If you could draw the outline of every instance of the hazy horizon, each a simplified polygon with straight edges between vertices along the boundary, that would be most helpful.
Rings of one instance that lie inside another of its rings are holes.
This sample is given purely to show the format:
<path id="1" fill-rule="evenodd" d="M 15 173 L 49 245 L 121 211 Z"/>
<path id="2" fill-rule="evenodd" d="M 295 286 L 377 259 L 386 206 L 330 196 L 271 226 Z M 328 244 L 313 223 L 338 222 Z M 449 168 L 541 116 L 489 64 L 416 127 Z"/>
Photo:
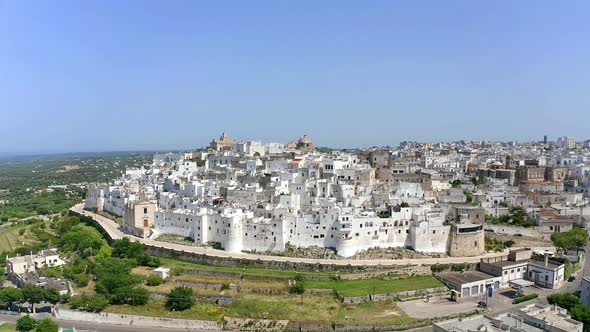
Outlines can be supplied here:
<path id="1" fill-rule="evenodd" d="M 293 3 L 266 1 L 171 2 L 130 0 L 126 1 L 4 1 L 0 6 L 0 130 L 0 155 L 20 155 L 46 153 L 191 149 L 202 147 L 225 131 L 235 139 L 289 142 L 307 133 L 318 146 L 345 148 L 397 145 L 401 141 L 441 141 L 466 140 L 539 141 L 546 135 L 554 142 L 560 135 L 588 139 L 590 96 L 585 90 L 590 84 L 590 46 L 586 41 L 590 35 L 587 14 L 590 3 L 579 1 L 557 3 L 549 1 L 497 2 L 447 1 L 392 2 L 388 1 L 304 1 Z"/>

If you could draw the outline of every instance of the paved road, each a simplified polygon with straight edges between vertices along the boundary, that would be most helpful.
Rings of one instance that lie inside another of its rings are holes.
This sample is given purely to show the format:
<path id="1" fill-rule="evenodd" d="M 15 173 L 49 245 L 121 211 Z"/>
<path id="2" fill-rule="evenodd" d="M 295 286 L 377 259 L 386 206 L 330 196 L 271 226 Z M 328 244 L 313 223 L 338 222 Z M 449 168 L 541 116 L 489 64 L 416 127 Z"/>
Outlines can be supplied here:
<path id="1" fill-rule="evenodd" d="M 372 260 L 340 259 L 315 259 L 291 257 L 260 255 L 239 252 L 233 253 L 206 247 L 200 247 L 169 243 L 147 239 L 140 239 L 122 232 L 119 225 L 113 220 L 97 214 L 83 210 L 83 204 L 79 204 L 71 208 L 72 211 L 89 216 L 97 221 L 113 239 L 119 239 L 127 237 L 133 240 L 138 241 L 151 246 L 183 252 L 193 253 L 218 257 L 237 258 L 250 260 L 279 261 L 326 265 L 383 266 L 397 266 L 430 264 L 478 263 L 481 258 L 494 257 L 506 255 L 508 251 L 501 253 L 492 253 L 479 256 L 469 257 L 424 258 L 414 259 L 400 259 L 394 260 L 390 259 Z M 532 248 L 542 250 L 551 250 L 555 248 Z"/>
<path id="2" fill-rule="evenodd" d="M 185 331 L 186 329 L 159 328 L 155 327 L 151 328 L 121 325 L 108 324 L 100 323 L 101 324 L 86 322 L 72 321 L 57 319 L 55 317 L 51 317 L 51 319 L 58 323 L 60 327 L 67 328 L 75 327 L 77 330 L 81 330 L 101 332 L 116 332 L 120 331 L 125 332 L 157 332 L 165 330 L 179 331 Z M 15 315 L 10 315 L 0 314 L 0 321 L 15 323 L 19 316 Z M 211 332 L 211 330 L 191 330 L 189 331 L 202 332 Z M 36 317 L 43 319 L 46 316 Z"/>

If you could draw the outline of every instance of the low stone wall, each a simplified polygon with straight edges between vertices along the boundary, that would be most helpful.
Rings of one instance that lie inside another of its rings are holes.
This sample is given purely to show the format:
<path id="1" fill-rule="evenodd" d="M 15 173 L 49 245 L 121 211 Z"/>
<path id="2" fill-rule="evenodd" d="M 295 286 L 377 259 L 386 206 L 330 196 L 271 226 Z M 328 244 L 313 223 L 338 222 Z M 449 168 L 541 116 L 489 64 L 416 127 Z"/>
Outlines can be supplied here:
<path id="1" fill-rule="evenodd" d="M 375 302 L 389 300 L 393 300 L 397 299 L 401 297 L 417 297 L 427 295 L 440 293 L 448 291 L 448 287 L 435 287 L 437 288 L 432 288 L 399 292 L 395 293 L 379 294 L 370 295 L 354 297 L 348 297 L 344 296 L 338 292 L 336 292 L 337 296 L 343 303 L 348 304 L 358 304 L 366 302 Z"/>
<path id="2" fill-rule="evenodd" d="M 342 331 L 360 332 L 365 331 L 401 331 L 415 328 L 424 327 L 426 323 L 422 322 L 418 322 L 414 323 L 410 323 L 401 325 L 359 325 L 337 324 L 335 325 L 334 330 L 335 332 Z"/>
<path id="3" fill-rule="evenodd" d="M 242 273 L 227 272 L 217 271 L 197 270 L 193 269 L 184 269 L 186 270 L 182 270 L 182 274 L 197 275 L 201 275 L 217 277 L 225 277 L 230 278 L 241 279 L 242 277 Z"/>
<path id="4" fill-rule="evenodd" d="M 232 331 L 259 331 L 278 332 L 283 331 L 290 321 L 286 320 L 278 320 L 256 319 L 243 318 L 229 317 L 224 317 L 224 329 Z"/>
<path id="5" fill-rule="evenodd" d="M 320 288 L 321 289 L 313 288 L 306 288 L 305 291 L 305 293 L 314 294 L 332 294 L 336 292 L 332 289 Z"/>
<path id="6" fill-rule="evenodd" d="M 324 332 L 333 331 L 332 323 L 328 321 L 290 321 L 284 330 L 284 332 Z"/>
<path id="7" fill-rule="evenodd" d="M 91 323 L 132 326 L 141 327 L 150 327 L 182 329 L 193 330 L 222 330 L 223 326 L 222 324 L 214 321 L 196 320 L 175 319 L 156 317 L 129 315 L 110 313 L 91 313 L 61 308 L 57 308 L 55 314 L 57 318 L 65 320 L 91 322 Z"/>
<path id="8" fill-rule="evenodd" d="M 216 304 L 221 305 L 228 305 L 232 304 L 234 300 L 234 296 L 230 295 L 216 295 L 213 294 L 209 295 L 197 295 L 193 296 L 194 299 L 200 301 L 205 301 Z M 158 300 L 164 300 L 168 299 L 168 294 L 155 292 L 150 292 L 150 298 Z"/>
<path id="9" fill-rule="evenodd" d="M 219 290 L 223 287 L 222 283 L 201 282 L 188 281 L 182 280 L 175 280 L 174 283 L 177 286 L 182 286 L 193 287 L 209 289 Z"/>

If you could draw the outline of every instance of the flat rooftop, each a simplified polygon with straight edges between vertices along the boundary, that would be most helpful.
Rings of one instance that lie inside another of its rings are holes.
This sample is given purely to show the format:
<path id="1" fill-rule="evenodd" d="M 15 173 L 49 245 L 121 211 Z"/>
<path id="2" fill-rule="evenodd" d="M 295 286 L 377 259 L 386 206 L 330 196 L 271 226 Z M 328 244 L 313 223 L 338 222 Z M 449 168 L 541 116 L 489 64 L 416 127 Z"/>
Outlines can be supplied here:
<path id="1" fill-rule="evenodd" d="M 486 263 L 488 262 L 480 262 L 486 264 L 503 268 L 512 266 L 516 266 L 514 267 L 525 265 L 529 263 L 529 259 L 525 260 L 513 261 L 507 260 L 492 262 Z"/>
<path id="2" fill-rule="evenodd" d="M 447 281 L 454 284 L 462 284 L 475 282 L 489 279 L 498 278 L 494 276 L 480 271 L 468 271 L 464 272 L 444 272 L 437 274 L 438 277 Z"/>
<path id="3" fill-rule="evenodd" d="M 486 316 L 476 316 L 460 319 L 454 319 L 433 324 L 447 331 L 461 332 L 485 331 L 490 332 L 506 332 L 508 326 L 513 327 L 519 326 L 520 331 L 527 332 L 543 332 L 543 330 L 539 328 L 527 324 L 523 324 L 516 319 L 504 314 L 494 318 Z"/>

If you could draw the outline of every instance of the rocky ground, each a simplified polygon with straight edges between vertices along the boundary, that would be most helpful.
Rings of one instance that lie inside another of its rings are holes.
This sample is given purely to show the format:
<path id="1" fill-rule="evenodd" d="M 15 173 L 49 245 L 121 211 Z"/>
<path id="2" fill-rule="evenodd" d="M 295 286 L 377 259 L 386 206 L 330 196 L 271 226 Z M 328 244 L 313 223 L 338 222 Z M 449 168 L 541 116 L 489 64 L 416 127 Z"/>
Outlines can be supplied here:
<path id="1" fill-rule="evenodd" d="M 372 248 L 358 253 L 355 255 L 346 259 L 366 260 L 371 259 L 396 259 L 419 258 L 439 258 L 448 257 L 448 254 L 430 254 L 417 252 L 411 249 L 405 248 Z M 250 252 L 259 254 L 280 256 L 287 257 L 295 257 L 315 259 L 345 259 L 342 257 L 337 255 L 337 252 L 331 248 L 326 248 L 314 247 L 302 248 L 290 247 L 288 246 L 284 252 Z"/>
<path id="2" fill-rule="evenodd" d="M 502 241 L 506 241 L 511 240 L 515 242 L 514 247 L 547 247 L 552 246 L 551 241 L 533 237 L 519 236 L 515 236 L 503 234 L 486 232 L 485 236 L 492 239 L 496 239 Z"/>

